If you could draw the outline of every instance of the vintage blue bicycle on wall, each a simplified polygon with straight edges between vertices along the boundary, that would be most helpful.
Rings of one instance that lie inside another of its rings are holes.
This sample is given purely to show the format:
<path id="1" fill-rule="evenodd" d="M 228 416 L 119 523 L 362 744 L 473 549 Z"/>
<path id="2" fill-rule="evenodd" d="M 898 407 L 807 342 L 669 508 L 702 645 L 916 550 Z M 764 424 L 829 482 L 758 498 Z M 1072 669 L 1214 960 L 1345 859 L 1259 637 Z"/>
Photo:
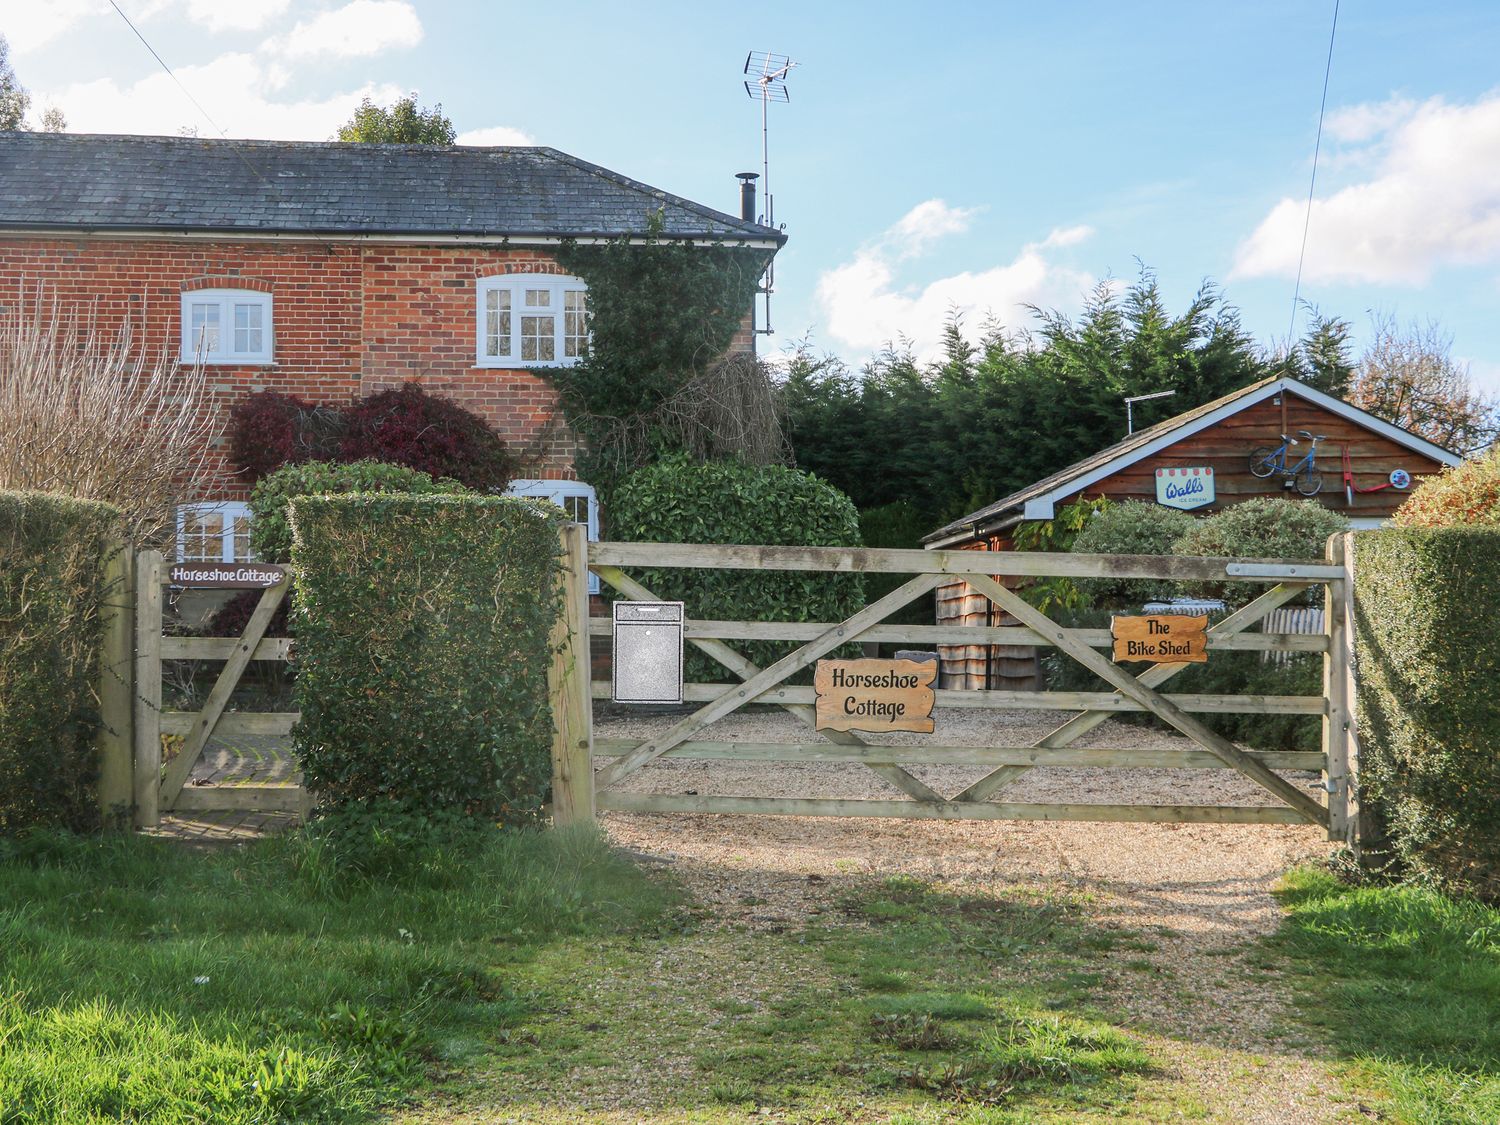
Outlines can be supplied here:
<path id="1" fill-rule="evenodd" d="M 1250 455 L 1249 468 L 1252 475 L 1258 478 L 1267 478 L 1278 472 L 1292 482 L 1298 493 L 1304 496 L 1313 496 L 1322 489 L 1322 477 L 1316 462 L 1316 453 L 1318 442 L 1325 439 L 1327 435 L 1314 435 L 1305 430 L 1298 430 L 1301 436 L 1311 441 L 1311 446 L 1301 460 L 1289 467 L 1287 463 L 1287 450 L 1300 442 L 1286 434 L 1281 434 L 1281 445 L 1277 447 L 1262 446 L 1255 449 Z"/>

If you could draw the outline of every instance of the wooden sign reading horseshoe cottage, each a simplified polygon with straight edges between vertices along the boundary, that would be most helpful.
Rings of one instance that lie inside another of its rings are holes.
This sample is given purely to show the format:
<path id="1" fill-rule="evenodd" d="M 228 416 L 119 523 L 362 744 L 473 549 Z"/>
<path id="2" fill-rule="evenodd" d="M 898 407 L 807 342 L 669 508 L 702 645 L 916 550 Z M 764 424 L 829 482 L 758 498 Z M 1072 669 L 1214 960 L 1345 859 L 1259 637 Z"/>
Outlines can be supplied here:
<path id="1" fill-rule="evenodd" d="M 177 563 L 169 568 L 167 578 L 170 585 L 194 588 L 229 589 L 264 589 L 280 585 L 286 578 L 285 566 L 271 564 L 247 563 L 220 564 L 201 562 Z"/>
<path id="2" fill-rule="evenodd" d="M 935 697 L 932 688 L 938 669 L 936 661 L 861 659 L 857 660 L 824 660 L 818 662 L 815 675 L 817 730 L 904 731 L 922 733 L 933 733 L 934 723 L 931 714 Z"/>

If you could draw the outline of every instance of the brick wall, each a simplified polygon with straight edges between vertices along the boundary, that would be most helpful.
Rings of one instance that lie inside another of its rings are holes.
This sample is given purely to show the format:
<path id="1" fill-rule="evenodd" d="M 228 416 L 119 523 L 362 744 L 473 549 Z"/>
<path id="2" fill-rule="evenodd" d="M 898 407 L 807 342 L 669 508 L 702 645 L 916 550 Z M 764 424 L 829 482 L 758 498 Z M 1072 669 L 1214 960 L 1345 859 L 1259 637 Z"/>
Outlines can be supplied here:
<path id="1" fill-rule="evenodd" d="M 0 306 L 43 299 L 91 315 L 107 330 L 127 325 L 149 353 L 179 353 L 181 295 L 184 290 L 215 287 L 252 289 L 272 293 L 276 361 L 271 365 L 212 365 L 208 370 L 213 409 L 221 413 L 250 393 L 271 388 L 322 402 L 342 403 L 364 393 L 411 379 L 455 399 L 489 421 L 523 461 L 522 476 L 570 477 L 574 443 L 562 424 L 548 383 L 525 372 L 475 368 L 476 278 L 505 273 L 563 273 L 544 251 L 294 242 L 272 243 L 117 239 L 113 240 L 0 239 Z M 215 447 L 223 481 L 214 496 L 239 499 L 247 490 L 228 470 L 222 438 Z"/>

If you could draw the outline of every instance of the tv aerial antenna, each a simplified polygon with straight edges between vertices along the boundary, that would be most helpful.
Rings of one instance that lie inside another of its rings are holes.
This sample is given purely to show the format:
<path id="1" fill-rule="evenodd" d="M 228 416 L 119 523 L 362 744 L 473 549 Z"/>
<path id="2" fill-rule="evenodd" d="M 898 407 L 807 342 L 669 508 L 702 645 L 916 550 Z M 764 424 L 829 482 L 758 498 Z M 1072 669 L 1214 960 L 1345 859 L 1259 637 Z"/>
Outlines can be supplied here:
<path id="1" fill-rule="evenodd" d="M 762 170 L 761 183 L 765 209 L 757 220 L 763 225 L 776 228 L 774 201 L 769 174 L 769 107 L 773 102 L 788 103 L 789 97 L 786 81 L 791 70 L 799 64 L 784 55 L 753 51 L 748 53 L 743 70 L 745 77 L 744 87 L 749 97 L 760 102 L 762 131 Z M 754 330 L 759 334 L 768 335 L 773 333 L 770 314 L 771 296 L 774 290 L 774 260 L 768 264 L 762 280 L 761 291 L 764 297 L 765 325 Z"/>
<path id="2" fill-rule="evenodd" d="M 1127 397 L 1123 399 L 1127 409 L 1127 435 L 1133 434 L 1133 405 L 1138 402 L 1168 397 L 1175 395 L 1176 390 L 1166 390 L 1157 392 Z"/>

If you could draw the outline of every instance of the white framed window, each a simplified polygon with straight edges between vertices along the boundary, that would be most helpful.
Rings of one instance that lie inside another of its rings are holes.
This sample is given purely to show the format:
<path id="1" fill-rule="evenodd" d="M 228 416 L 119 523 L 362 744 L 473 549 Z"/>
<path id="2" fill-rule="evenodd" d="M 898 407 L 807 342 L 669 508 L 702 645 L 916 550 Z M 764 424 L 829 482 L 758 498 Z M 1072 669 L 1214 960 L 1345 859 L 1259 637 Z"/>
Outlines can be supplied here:
<path id="1" fill-rule="evenodd" d="M 181 300 L 182 361 L 189 363 L 222 364 L 248 364 L 271 363 L 273 358 L 272 298 L 270 294 L 251 290 L 221 289 L 206 289 L 182 293 Z"/>
<path id="2" fill-rule="evenodd" d="M 249 533 L 251 517 L 248 504 L 236 501 L 222 501 L 180 505 L 177 512 L 177 554 L 179 562 L 237 562 L 254 561 L 250 546 Z"/>
<path id="3" fill-rule="evenodd" d="M 588 347 L 586 284 L 580 279 L 568 276 L 513 274 L 478 279 L 477 285 L 476 366 L 498 368 L 566 366 L 578 362 Z"/>
<path id="4" fill-rule="evenodd" d="M 599 540 L 599 518 L 597 498 L 593 486 L 576 480 L 519 479 L 511 481 L 506 491 L 508 495 L 545 499 L 560 507 L 571 520 L 586 525 L 588 541 L 595 542 Z M 596 595 L 600 590 L 598 576 L 589 573 L 589 592 Z"/>

